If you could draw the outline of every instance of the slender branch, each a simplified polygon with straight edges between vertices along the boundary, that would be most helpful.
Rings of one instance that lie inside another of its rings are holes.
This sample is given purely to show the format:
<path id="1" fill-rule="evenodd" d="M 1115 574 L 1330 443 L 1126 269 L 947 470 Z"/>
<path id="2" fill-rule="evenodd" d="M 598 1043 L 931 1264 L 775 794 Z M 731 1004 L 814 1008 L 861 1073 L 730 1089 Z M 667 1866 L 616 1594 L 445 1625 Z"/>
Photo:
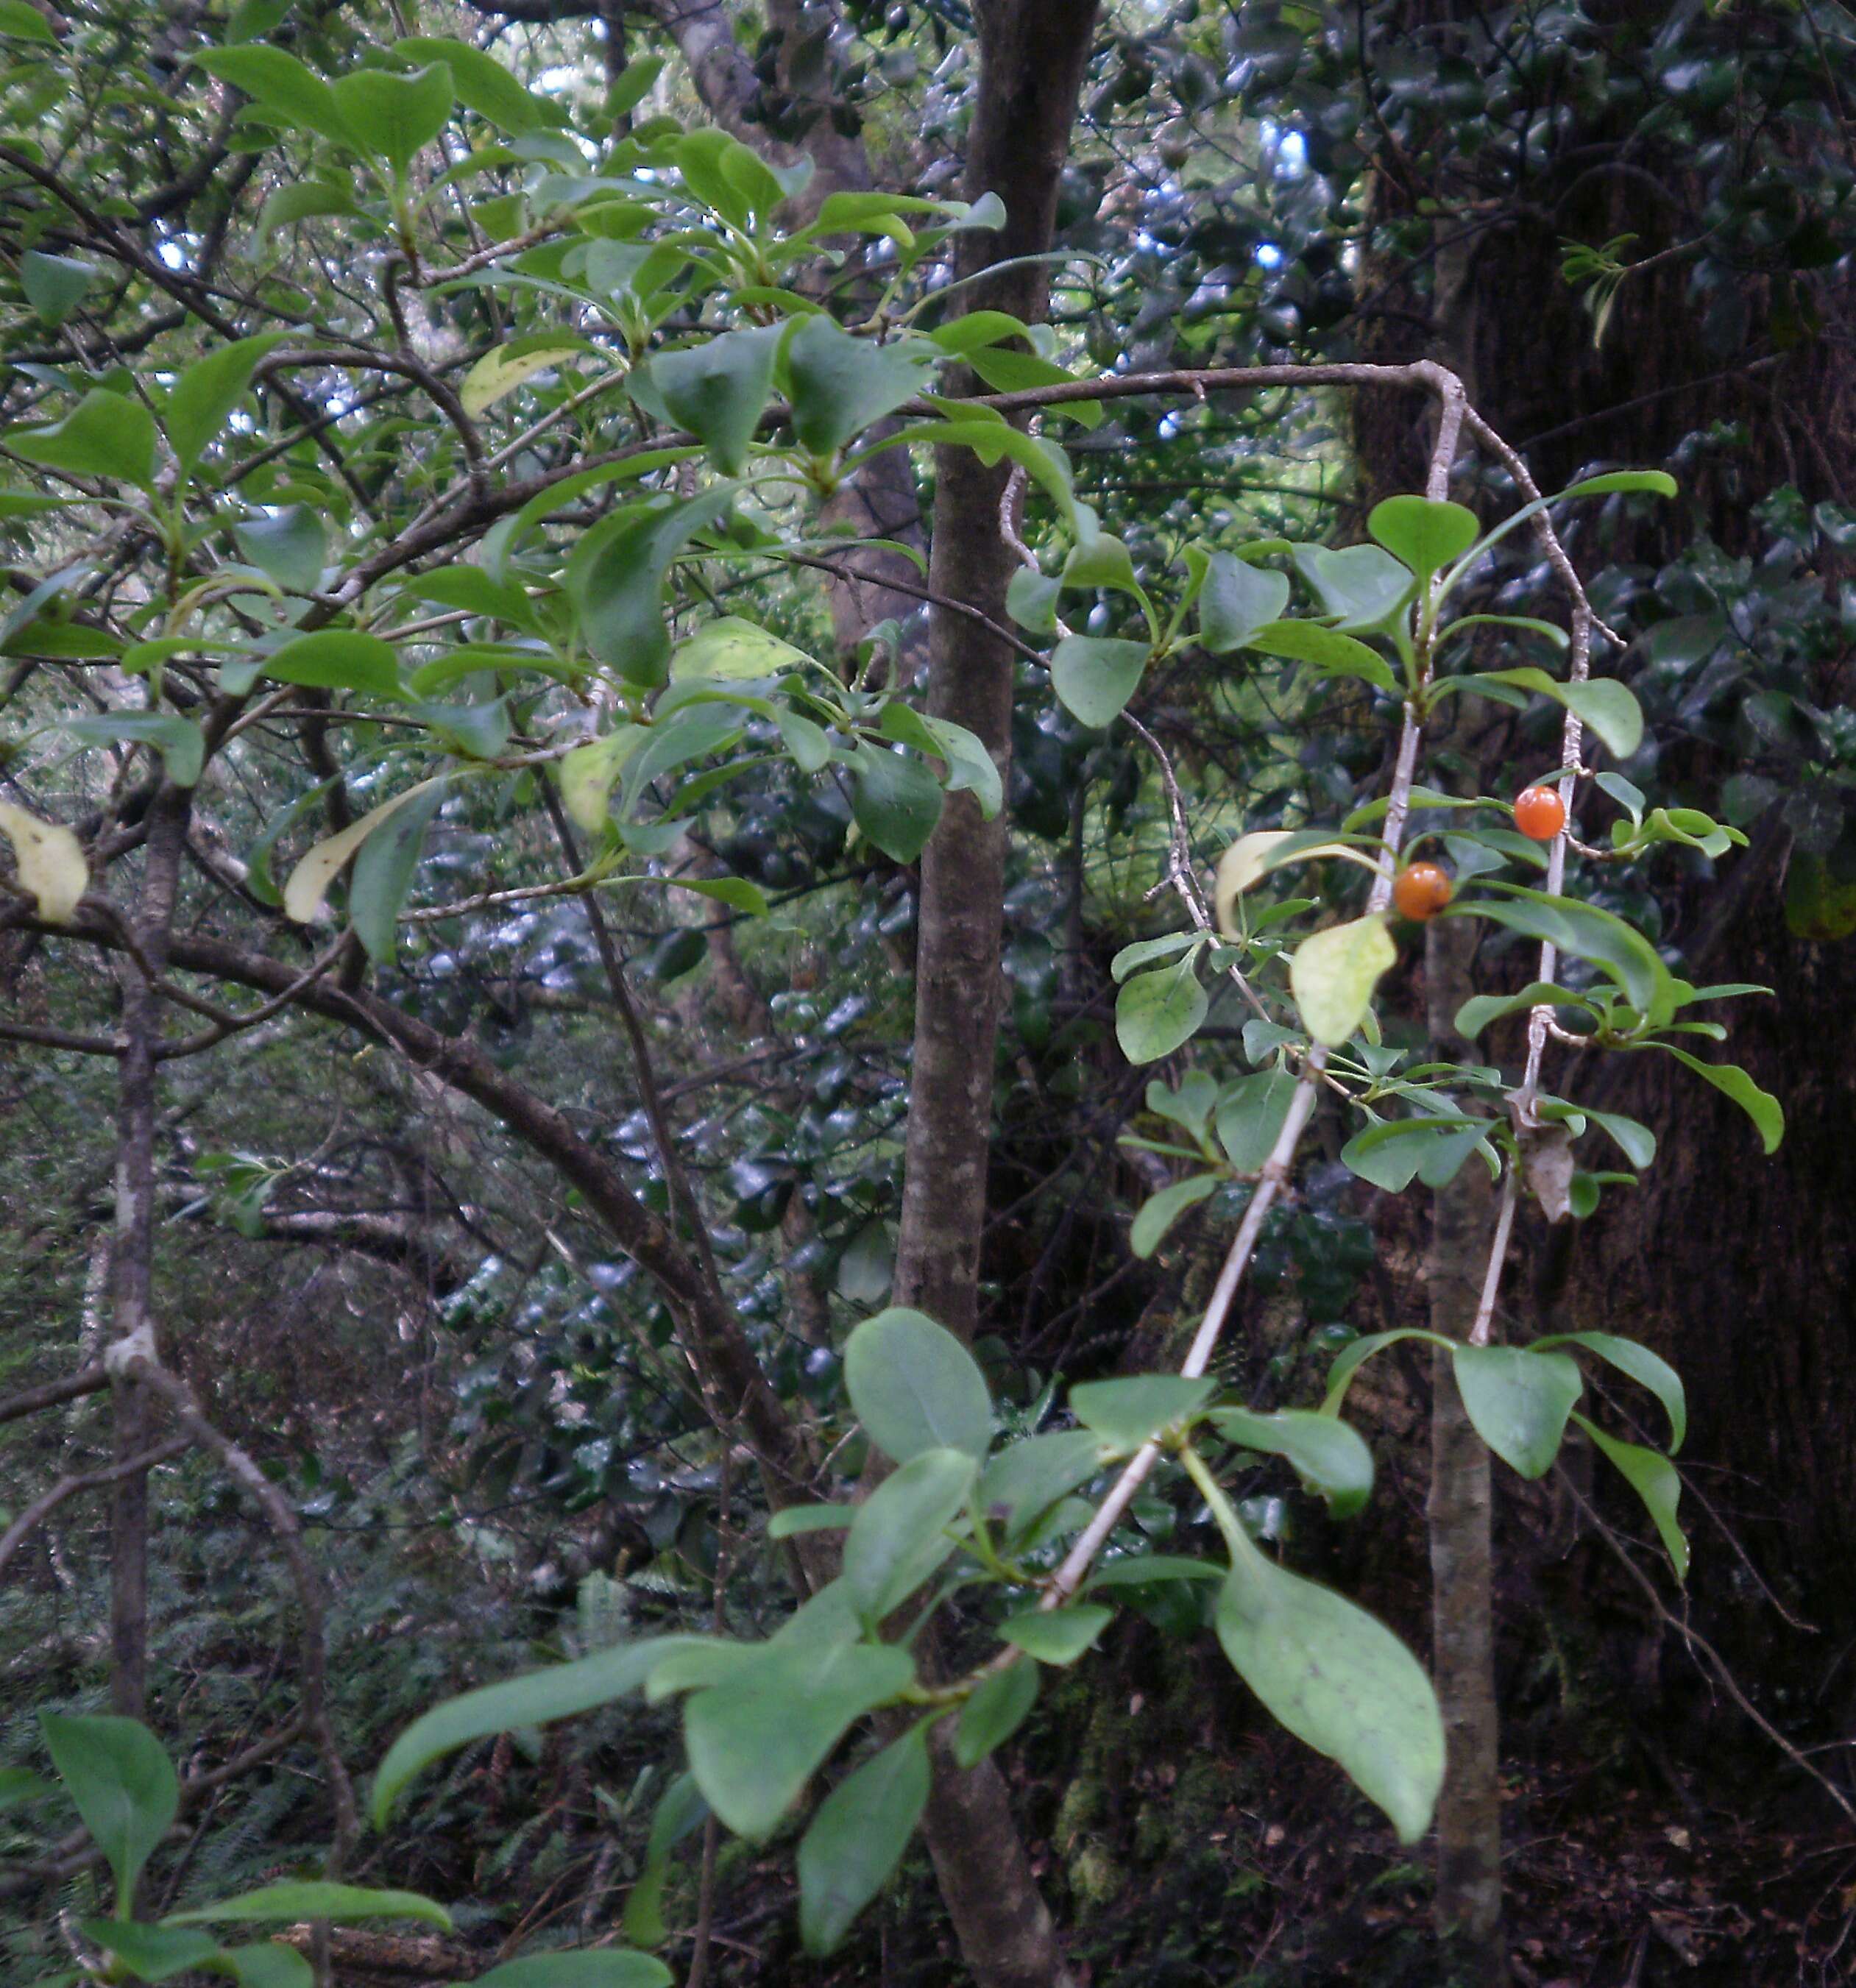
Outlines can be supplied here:
<path id="1" fill-rule="evenodd" d="M 107 1369 L 99 1363 L 89 1365 L 62 1379 L 0 1399 L 0 1424 L 4 1424 L 45 1409 L 106 1390 L 110 1383 Z"/>
<path id="2" fill-rule="evenodd" d="M 0 1537 L 0 1577 L 3 1577 L 8 1563 L 27 1537 L 63 1503 L 73 1496 L 92 1489 L 118 1484 L 127 1478 L 140 1476 L 195 1446 L 193 1435 L 187 1435 L 171 1439 L 97 1470 L 66 1476 L 58 1481 L 26 1506 Z"/>

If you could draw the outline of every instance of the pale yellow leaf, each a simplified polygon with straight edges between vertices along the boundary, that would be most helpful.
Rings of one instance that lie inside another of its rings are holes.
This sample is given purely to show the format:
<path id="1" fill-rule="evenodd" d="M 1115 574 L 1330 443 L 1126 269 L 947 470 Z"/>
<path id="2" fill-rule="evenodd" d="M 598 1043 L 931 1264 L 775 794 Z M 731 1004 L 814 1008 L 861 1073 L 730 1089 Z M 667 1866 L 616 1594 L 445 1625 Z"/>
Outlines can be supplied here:
<path id="1" fill-rule="evenodd" d="M 283 888 L 283 904 L 286 918 L 301 925 L 313 921 L 337 874 L 377 828 L 418 794 L 439 784 L 449 776 L 441 775 L 413 786 L 375 808 L 337 834 L 313 845 L 295 866 Z"/>
<path id="2" fill-rule="evenodd" d="M 44 822 L 12 804 L 0 803 L 0 830 L 13 845 L 20 885 L 36 898 L 40 916 L 52 924 L 69 925 L 90 879 L 87 863 L 76 836 L 67 827 Z"/>
<path id="3" fill-rule="evenodd" d="M 1345 1043 L 1366 1018 L 1377 980 L 1397 960 L 1397 951 L 1381 914 L 1373 915 L 1316 933 L 1302 944 L 1291 960 L 1290 985 L 1305 1026 L 1316 1041 L 1333 1048 Z"/>

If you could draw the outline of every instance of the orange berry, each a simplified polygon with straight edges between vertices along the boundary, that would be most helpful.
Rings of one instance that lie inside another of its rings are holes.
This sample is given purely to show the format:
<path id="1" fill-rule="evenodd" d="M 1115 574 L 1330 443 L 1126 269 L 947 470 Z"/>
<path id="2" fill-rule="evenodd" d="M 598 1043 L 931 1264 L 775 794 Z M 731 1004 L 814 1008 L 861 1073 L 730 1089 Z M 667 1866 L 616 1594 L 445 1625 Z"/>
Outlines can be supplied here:
<path id="1" fill-rule="evenodd" d="M 1431 862 L 1417 862 L 1408 866 L 1397 876 L 1393 892 L 1394 901 L 1400 914 L 1420 923 L 1428 920 L 1449 904 L 1455 891 L 1452 880 L 1442 867 Z"/>
<path id="2" fill-rule="evenodd" d="M 1565 804 L 1556 787 L 1540 783 L 1527 788 L 1518 797 L 1513 806 L 1516 825 L 1522 833 L 1530 839 L 1543 843 L 1553 841 L 1565 827 L 1566 819 Z"/>

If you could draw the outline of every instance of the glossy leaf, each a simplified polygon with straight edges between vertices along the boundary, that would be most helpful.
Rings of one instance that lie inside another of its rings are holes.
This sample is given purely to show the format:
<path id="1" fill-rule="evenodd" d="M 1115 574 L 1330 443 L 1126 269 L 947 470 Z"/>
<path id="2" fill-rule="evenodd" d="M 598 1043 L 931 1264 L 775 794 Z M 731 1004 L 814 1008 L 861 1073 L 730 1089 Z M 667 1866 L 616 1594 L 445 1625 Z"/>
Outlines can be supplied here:
<path id="1" fill-rule="evenodd" d="M 771 392 L 774 360 L 783 326 L 773 326 L 741 330 L 703 338 L 689 347 L 655 354 L 649 363 L 649 384 L 673 424 L 687 429 L 701 441 L 719 469 L 731 476 L 741 467 Z"/>
<path id="2" fill-rule="evenodd" d="M 1768 1155 L 1776 1151 L 1783 1139 L 1785 1124 L 1783 1108 L 1776 1097 L 1760 1087 L 1744 1070 L 1736 1065 L 1709 1063 L 1668 1043 L 1661 1046 L 1737 1104 L 1753 1121 Z"/>
<path id="3" fill-rule="evenodd" d="M 434 784 L 393 812 L 361 844 L 352 870 L 348 897 L 349 922 L 367 954 L 377 965 L 391 964 L 397 953 L 398 920 L 416 869 L 427 831 L 444 798 L 442 786 Z"/>
<path id="4" fill-rule="evenodd" d="M 1370 536 L 1424 581 L 1466 553 L 1482 534 L 1475 514 L 1461 505 L 1409 495 L 1399 495 L 1382 500 L 1369 514 L 1367 522 Z"/>
<path id="5" fill-rule="evenodd" d="M 1630 688 L 1615 678 L 1595 678 L 1577 682 L 1563 681 L 1529 665 L 1444 679 L 1438 687 L 1439 693 L 1456 689 L 1475 691 L 1485 685 L 1501 685 L 1549 697 L 1570 710 L 1620 759 L 1630 758 L 1641 746 L 1644 726 L 1641 708 Z"/>
<path id="6" fill-rule="evenodd" d="M 1298 1080 L 1286 1070 L 1273 1067 L 1233 1080 L 1222 1090 L 1215 1117 L 1216 1135 L 1234 1169 L 1242 1175 L 1259 1172 L 1273 1150 L 1298 1087 Z"/>
<path id="7" fill-rule="evenodd" d="M 640 1689 L 656 1665 L 673 1651 L 697 1638 L 663 1637 L 614 1646 L 573 1662 L 537 1670 L 447 1699 L 418 1718 L 393 1743 L 376 1773 L 369 1806 L 375 1827 L 384 1827 L 397 1798 L 407 1784 L 428 1767 L 474 1740 L 524 1726 L 537 1726 L 598 1707 Z"/>
<path id="8" fill-rule="evenodd" d="M 127 742 L 147 744 L 159 752 L 167 776 L 179 787 L 192 787 L 199 779 L 204 764 L 205 740 L 198 725 L 174 712 L 150 711 L 121 711 L 63 720 L 59 729 L 86 743 Z"/>
<path id="9" fill-rule="evenodd" d="M 442 1905 L 422 1895 L 402 1891 L 378 1889 L 318 1880 L 300 1880 L 270 1885 L 170 1915 L 167 1924 L 249 1922 L 291 1923 L 303 1919 L 324 1919 L 344 1925 L 377 1919 L 410 1919 L 449 1931 L 451 1915 Z"/>
<path id="10" fill-rule="evenodd" d="M 825 1648 L 769 1647 L 754 1665 L 739 1672 L 726 1685 L 699 1691 L 688 1702 L 685 1716 L 686 1744 L 691 1770 L 713 1810 L 734 1833 L 757 1841 L 772 1833 L 808 1781 L 856 1720 L 899 1696 L 914 1680 L 913 1663 L 904 1649 L 859 1644 Z"/>
<path id="11" fill-rule="evenodd" d="M 1397 952 L 1382 914 L 1373 914 L 1316 933 L 1303 942 L 1291 959 L 1290 986 L 1305 1027 L 1316 1042 L 1335 1047 L 1344 1044 L 1365 1020 L 1380 977 L 1396 962 Z"/>
<path id="12" fill-rule="evenodd" d="M 1072 1664 L 1092 1648 L 1113 1618 L 1113 1610 L 1099 1604 L 1075 1604 L 1055 1610 L 1030 1610 L 1009 1618 L 1000 1625 L 998 1632 L 1001 1639 L 1044 1664 L 1062 1668 Z"/>
<path id="13" fill-rule="evenodd" d="M 852 813 L 859 828 L 869 840 L 898 863 L 911 864 L 919 857 L 940 819 L 944 800 L 942 786 L 919 757 L 882 750 L 862 741 L 854 750 L 852 768 Z"/>
<path id="14" fill-rule="evenodd" d="M 218 1942 L 212 1935 L 178 1925 L 154 1925 L 118 1919 L 93 1919 L 83 1921 L 80 1929 L 88 1940 L 115 1956 L 141 1981 L 157 1984 L 213 1960 L 219 1952 Z"/>
<path id="15" fill-rule="evenodd" d="M 991 1673 L 974 1691 L 963 1706 L 955 1726 L 951 1749 L 957 1766 L 972 1768 L 1003 1744 L 1022 1723 L 1035 1704 L 1040 1683 L 1038 1664 L 1023 1658 Z"/>
<path id="16" fill-rule="evenodd" d="M 879 1623 L 903 1604 L 954 1553 L 957 1543 L 948 1530 L 964 1510 L 979 1466 L 976 1456 L 962 1449 L 944 1448 L 921 1451 L 883 1480 L 859 1507 L 845 1545 L 842 1578 L 864 1617 Z"/>
<path id="17" fill-rule="evenodd" d="M 662 590 L 669 563 L 697 532 L 713 525 L 733 498 L 732 485 L 710 490 L 693 499 L 622 515 L 585 533 L 567 563 L 566 580 L 588 647 L 596 660 L 613 668 L 632 682 L 649 686 L 662 684 L 666 677 L 672 645 L 662 614 Z"/>
<path id="18" fill-rule="evenodd" d="M 42 323 L 53 328 L 64 323 L 83 302 L 97 282 L 100 272 L 94 264 L 77 259 L 28 248 L 19 255 L 18 269 L 22 289 Z"/>
<path id="19" fill-rule="evenodd" d="M 439 61 L 405 75 L 378 68 L 357 69 L 332 83 L 331 89 L 342 120 L 364 150 L 387 161 L 396 176 L 404 177 L 418 154 L 436 138 L 449 120 L 456 97 L 449 66 Z"/>
<path id="20" fill-rule="evenodd" d="M 1226 552 L 1211 553 L 1197 601 L 1201 644 L 1210 654 L 1221 655 L 1245 645 L 1258 630 L 1279 620 L 1292 590 L 1287 575 L 1250 564 Z"/>
<path id="21" fill-rule="evenodd" d="M 1668 1458 L 1652 1449 L 1609 1435 L 1580 1415 L 1574 1418 L 1598 1449 L 1619 1470 L 1641 1498 L 1671 1559 L 1678 1581 L 1685 1580 L 1689 1562 L 1689 1547 L 1677 1519 L 1682 1483 L 1678 1473 Z"/>
<path id="22" fill-rule="evenodd" d="M 845 1344 L 844 1378 L 854 1412 L 873 1441 L 894 1461 L 903 1464 L 925 1451 L 948 1447 L 983 1459 L 991 1441 L 993 1408 L 984 1379 L 970 1353 L 953 1335 L 917 1310 L 893 1307 L 859 1324 Z"/>
<path id="23" fill-rule="evenodd" d="M 395 700 L 403 696 L 395 650 L 382 639 L 358 630 L 328 629 L 292 638 L 262 660 L 262 673 L 280 682 L 352 691 Z"/>
<path id="24" fill-rule="evenodd" d="M 251 1945 L 220 1949 L 215 1966 L 245 1988 L 313 1988 L 314 1974 L 309 1962 L 301 1953 L 275 1939 Z"/>
<path id="25" fill-rule="evenodd" d="M 259 362 L 288 335 L 274 332 L 232 341 L 197 360 L 182 374 L 169 395 L 164 419 L 168 440 L 185 472 L 195 467 L 246 392 Z"/>
<path id="26" fill-rule="evenodd" d="M 560 111 L 554 105 L 524 87 L 509 68 L 469 42 L 452 37 L 414 36 L 401 39 L 394 44 L 394 52 L 416 63 L 442 63 L 449 73 L 458 100 L 506 132 L 518 134 L 562 122 Z"/>
<path id="27" fill-rule="evenodd" d="M 1071 1390 L 1069 1403 L 1072 1412 L 1109 1449 L 1123 1453 L 1133 1452 L 1166 1428 L 1190 1420 L 1216 1391 L 1217 1383 L 1209 1378 L 1153 1374 L 1078 1384 Z"/>
<path id="28" fill-rule="evenodd" d="M 1510 885 L 1505 896 L 1458 901 L 1443 915 L 1485 916 L 1513 930 L 1604 966 L 1634 1007 L 1654 1023 L 1666 1020 L 1673 1011 L 1674 988 L 1668 971 L 1649 942 L 1623 920 L 1597 906 Z"/>
<path id="29" fill-rule="evenodd" d="M 1296 566 L 1316 595 L 1324 614 L 1335 618 L 1335 625 L 1342 631 L 1367 630 L 1385 624 L 1411 597 L 1416 582 L 1408 567 L 1376 545 L 1358 545 L 1337 549 L 1319 546 L 1297 546 L 1294 555 Z"/>
<path id="30" fill-rule="evenodd" d="M 288 505 L 273 515 L 251 516 L 233 525 L 234 538 L 246 558 L 287 592 L 310 593 L 319 587 L 328 556 L 323 522 L 307 505 Z"/>
<path id="31" fill-rule="evenodd" d="M 1324 674 L 1358 678 L 1390 694 L 1397 694 L 1399 682 L 1386 660 L 1353 637 L 1314 622 L 1290 620 L 1272 622 L 1253 633 L 1245 644 L 1266 654 L 1309 664 Z"/>
<path id="32" fill-rule="evenodd" d="M 1121 713 L 1140 682 L 1151 651 L 1146 644 L 1119 638 L 1070 634 L 1059 642 L 1051 659 L 1051 681 L 1055 695 L 1079 723 L 1092 729 L 1105 729 Z"/>
<path id="33" fill-rule="evenodd" d="M 1363 1793 L 1386 1813 L 1401 1842 L 1414 1843 L 1430 1824 L 1444 1766 L 1442 1723 L 1430 1681 L 1405 1645 L 1381 1624 L 1337 1594 L 1280 1567 L 1252 1547 L 1241 1553 L 1218 1594 L 1214 1618 L 1219 1640 L 1233 1665 L 1279 1722 L 1316 1750 L 1337 1761 Z"/>
<path id="34" fill-rule="evenodd" d="M 1101 1439 L 1086 1428 L 1050 1431 L 1018 1440 L 1002 1448 L 987 1465 L 977 1486 L 977 1503 L 994 1521 L 1001 1523 L 1008 1540 L 1025 1532 L 1041 1514 L 1096 1474 L 1102 1467 Z"/>
<path id="35" fill-rule="evenodd" d="M 1143 1204 L 1130 1229 L 1130 1246 L 1135 1256 L 1143 1260 L 1151 1257 L 1171 1228 L 1189 1209 L 1207 1199 L 1221 1185 L 1221 1175 L 1204 1175 L 1177 1182 L 1149 1197 Z"/>
<path id="36" fill-rule="evenodd" d="M 1583 1388 L 1577 1365 L 1564 1354 L 1530 1347 L 1459 1345 L 1452 1351 L 1453 1368 L 1465 1410 L 1478 1432 L 1493 1451 L 1525 1479 L 1539 1478 L 1549 1468 L 1557 1454 L 1568 1415 Z"/>
<path id="37" fill-rule="evenodd" d="M 1336 1516 L 1349 1516 L 1363 1508 L 1370 1494 L 1375 1472 L 1371 1451 L 1352 1425 L 1316 1411 L 1289 1409 L 1266 1415 L 1241 1408 L 1214 1408 L 1209 1418 L 1221 1435 L 1244 1448 L 1284 1457 L 1309 1488 L 1321 1494 Z"/>
<path id="38" fill-rule="evenodd" d="M 190 58 L 208 73 L 228 83 L 254 100 L 262 110 L 289 128 L 322 136 L 358 153 L 364 150 L 330 85 L 283 49 L 248 43 L 242 46 L 205 49 Z"/>
<path id="39" fill-rule="evenodd" d="M 846 333 L 829 316 L 818 314 L 808 317 L 789 339 L 784 360 L 794 431 L 804 446 L 817 455 L 829 456 L 920 391 L 937 355 L 931 347 L 906 344 L 880 344 Z"/>
<path id="40" fill-rule="evenodd" d="M 400 810 L 439 786 L 445 775 L 420 783 L 375 807 L 344 830 L 315 844 L 296 864 L 284 887 L 281 904 L 286 916 L 295 923 L 309 923 L 317 917 L 335 877 L 373 833 Z"/>
<path id="41" fill-rule="evenodd" d="M 42 1712 L 39 1719 L 46 1743 L 65 1790 L 115 1875 L 119 1912 L 126 1911 L 139 1874 L 178 1811 L 178 1782 L 172 1763 L 154 1735 L 136 1719 L 111 1715 L 75 1716 Z"/>
<path id="42" fill-rule="evenodd" d="M 1209 999 L 1196 973 L 1196 954 L 1188 953 L 1171 967 L 1133 975 L 1123 982 L 1116 1003 L 1116 1028 L 1118 1043 L 1130 1062 L 1138 1064 L 1152 1062 L 1173 1053 L 1194 1034 L 1208 1012 Z"/>
<path id="43" fill-rule="evenodd" d="M 1685 1394 L 1679 1374 L 1661 1357 L 1633 1340 L 1602 1332 L 1580 1331 L 1554 1336 L 1533 1343 L 1539 1351 L 1563 1344 L 1577 1345 L 1604 1360 L 1654 1393 L 1666 1412 L 1671 1425 L 1670 1452 L 1678 1451 L 1685 1439 L 1687 1424 Z"/>
<path id="44" fill-rule="evenodd" d="M 743 617 L 726 615 L 705 623 L 675 651 L 670 670 L 672 681 L 697 678 L 727 680 L 750 680 L 775 677 L 787 671 L 812 668 L 814 661 L 804 651 Z"/>
<path id="45" fill-rule="evenodd" d="M 154 482 L 157 440 L 154 418 L 140 400 L 98 388 L 89 390 L 64 418 L 52 424 L 8 430 L 5 438 L 8 448 L 25 461 L 70 474 L 151 490 Z"/>
<path id="46" fill-rule="evenodd" d="M 913 706 L 893 699 L 884 706 L 879 726 L 885 735 L 944 762 L 943 784 L 948 792 L 970 791 L 986 820 L 994 818 L 1004 803 L 1003 786 L 994 761 L 975 734 L 951 721 L 916 712 Z"/>
<path id="47" fill-rule="evenodd" d="M 876 1896 L 899 1863 L 927 1802 L 930 1777 L 926 1721 L 919 1723 L 852 1772 L 823 1802 L 801 1840 L 798 1854 L 801 1939 L 808 1954 L 821 1958 L 835 1949 L 857 1917 Z"/>
<path id="48" fill-rule="evenodd" d="M 503 398 L 537 376 L 585 351 L 585 342 L 575 336 L 537 336 L 520 339 L 494 349 L 472 363 L 459 387 L 459 399 L 466 414 L 476 421 Z"/>

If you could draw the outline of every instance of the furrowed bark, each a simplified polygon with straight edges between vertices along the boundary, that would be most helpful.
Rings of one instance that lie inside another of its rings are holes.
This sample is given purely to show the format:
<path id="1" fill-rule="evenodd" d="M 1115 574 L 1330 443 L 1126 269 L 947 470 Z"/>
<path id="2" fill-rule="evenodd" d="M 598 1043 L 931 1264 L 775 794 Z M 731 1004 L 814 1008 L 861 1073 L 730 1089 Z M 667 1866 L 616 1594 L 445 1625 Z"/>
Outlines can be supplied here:
<path id="1" fill-rule="evenodd" d="M 1494 1674 L 1490 1452 L 1466 1415 L 1447 1348 L 1438 1347 L 1433 1358 L 1432 1474 L 1427 1514 L 1432 1580 L 1434 1680 L 1445 1727 L 1447 1771 L 1437 1810 L 1437 1924 L 1468 1963 L 1475 1988 L 1502 1988 L 1508 1979 L 1502 1932 L 1499 1743 Z M 1431 1328 L 1460 1343 L 1474 1334 L 1495 1217 L 1495 1192 L 1480 1159 L 1473 1156 L 1434 1196 L 1427 1266 Z M 1426 928 L 1425 969 L 1433 1053 L 1439 1057 L 1465 1053 L 1453 1029 L 1454 1015 L 1473 990 L 1470 967 L 1479 928 L 1470 920 L 1438 918 Z"/>
<path id="2" fill-rule="evenodd" d="M 976 1330 L 996 1036 L 1007 820 L 984 821 L 970 794 L 950 794 L 922 861 L 911 1092 L 894 1293 L 970 1341 Z M 1058 186 L 1092 38 L 1095 6 L 997 0 L 975 9 L 981 63 L 979 98 L 970 135 L 965 196 L 997 192 L 1008 208 L 1003 231 L 964 236 L 960 275 L 1049 248 Z M 1070 1978 L 998 1772 L 990 1763 L 964 1773 L 938 1748 L 924 1831 L 964 1955 L 982 1988 L 1053 1988 Z M 970 451 L 943 449 L 937 457 L 930 589 L 1004 621 L 1004 594 L 1018 557 L 1000 529 L 1007 468 L 986 468 Z M 936 610 L 931 620 L 928 708 L 972 730 L 1008 775 L 1015 661 L 1013 649 L 969 617 Z M 967 286 L 963 307 L 1004 309 L 1031 323 L 1043 316 L 1048 291 L 1046 265 L 1031 264 Z"/>

